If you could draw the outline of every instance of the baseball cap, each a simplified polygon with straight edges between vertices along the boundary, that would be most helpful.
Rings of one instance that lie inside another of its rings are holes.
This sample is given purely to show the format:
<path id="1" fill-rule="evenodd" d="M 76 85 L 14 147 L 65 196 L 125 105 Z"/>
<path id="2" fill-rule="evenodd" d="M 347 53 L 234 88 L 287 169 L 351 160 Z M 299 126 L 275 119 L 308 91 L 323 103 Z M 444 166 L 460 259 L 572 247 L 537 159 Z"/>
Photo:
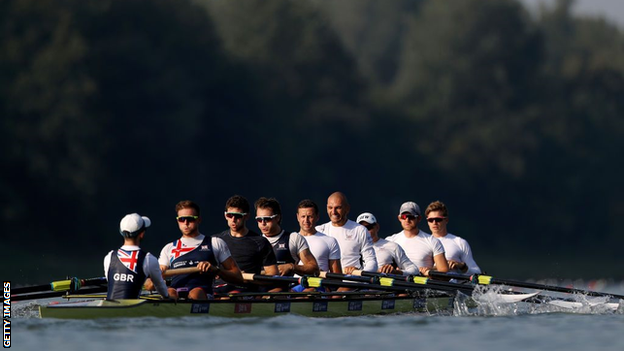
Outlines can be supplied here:
<path id="1" fill-rule="evenodd" d="M 372 213 L 366 212 L 359 215 L 356 220 L 357 223 L 364 221 L 370 224 L 374 224 L 378 222 L 377 221 L 375 217 Z"/>
<path id="2" fill-rule="evenodd" d="M 122 236 L 131 238 L 137 235 L 146 228 L 151 225 L 151 221 L 148 217 L 142 216 L 136 213 L 125 215 L 120 222 L 120 232 Z"/>
<path id="3" fill-rule="evenodd" d="M 421 212 L 419 206 L 414 202 L 409 201 L 411 202 L 406 202 L 402 204 L 400 208 L 399 215 L 400 215 L 407 212 L 415 216 L 420 216 Z"/>

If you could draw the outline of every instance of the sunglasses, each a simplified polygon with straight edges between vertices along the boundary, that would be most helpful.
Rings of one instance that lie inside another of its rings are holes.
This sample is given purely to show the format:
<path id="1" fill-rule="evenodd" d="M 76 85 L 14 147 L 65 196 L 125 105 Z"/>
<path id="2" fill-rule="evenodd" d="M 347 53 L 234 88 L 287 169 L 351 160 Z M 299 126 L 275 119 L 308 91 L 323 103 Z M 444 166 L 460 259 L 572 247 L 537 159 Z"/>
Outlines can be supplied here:
<path id="1" fill-rule="evenodd" d="M 177 216 L 176 218 L 178 222 L 183 223 L 186 221 L 192 222 L 191 223 L 196 221 L 199 217 L 200 216 Z"/>
<path id="2" fill-rule="evenodd" d="M 406 219 L 409 220 L 415 220 L 416 217 L 410 214 L 401 214 L 400 217 L 401 219 L 406 220 Z"/>
<path id="3" fill-rule="evenodd" d="M 256 216 L 255 219 L 258 223 L 266 222 L 270 222 L 278 216 L 278 214 L 273 214 L 275 215 L 267 216 Z"/>
<path id="4" fill-rule="evenodd" d="M 442 222 L 447 217 L 429 217 L 431 218 L 427 218 L 427 221 L 430 223 L 434 223 L 432 222 L 438 223 Z"/>
<path id="5" fill-rule="evenodd" d="M 248 213 L 232 212 L 225 212 L 225 216 L 228 218 L 232 218 L 239 219 L 243 218 Z"/>
<path id="6" fill-rule="evenodd" d="M 375 226 L 375 224 L 367 224 L 369 225 L 360 224 L 362 225 L 368 229 L 369 231 L 373 229 Z"/>

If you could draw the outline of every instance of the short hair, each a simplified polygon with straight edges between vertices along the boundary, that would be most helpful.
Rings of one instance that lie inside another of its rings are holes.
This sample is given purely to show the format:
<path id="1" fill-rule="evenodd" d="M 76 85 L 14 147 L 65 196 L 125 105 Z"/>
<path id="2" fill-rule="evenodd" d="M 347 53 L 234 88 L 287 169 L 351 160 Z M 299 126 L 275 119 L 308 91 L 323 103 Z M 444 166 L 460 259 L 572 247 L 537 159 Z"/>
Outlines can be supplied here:
<path id="1" fill-rule="evenodd" d="M 245 213 L 249 213 L 250 209 L 250 205 L 248 200 L 244 197 L 239 195 L 234 195 L 227 200 L 225 206 L 225 211 L 227 211 L 229 207 L 230 208 L 236 208 L 240 209 Z"/>
<path id="2" fill-rule="evenodd" d="M 189 200 L 184 200 L 179 202 L 178 202 L 175 207 L 176 214 L 182 209 L 190 208 L 195 210 L 196 213 L 199 217 L 200 213 L 200 209 L 199 205 Z"/>
<path id="3" fill-rule="evenodd" d="M 431 203 L 430 203 L 426 209 L 425 212 L 425 216 L 428 216 L 429 213 L 435 211 L 441 211 L 444 217 L 448 217 L 448 210 L 445 204 L 440 201 L 435 201 Z"/>
<path id="4" fill-rule="evenodd" d="M 273 212 L 273 214 L 276 214 L 281 215 L 281 207 L 279 203 L 275 198 L 271 198 L 261 197 L 255 202 L 255 206 L 256 210 L 259 208 L 270 208 Z"/>
<path id="5" fill-rule="evenodd" d="M 313 201 L 309 199 L 305 199 L 301 201 L 300 201 L 298 205 L 297 210 L 301 208 L 313 208 L 316 215 L 320 214 L 319 213 L 319 209 L 316 203 Z"/>

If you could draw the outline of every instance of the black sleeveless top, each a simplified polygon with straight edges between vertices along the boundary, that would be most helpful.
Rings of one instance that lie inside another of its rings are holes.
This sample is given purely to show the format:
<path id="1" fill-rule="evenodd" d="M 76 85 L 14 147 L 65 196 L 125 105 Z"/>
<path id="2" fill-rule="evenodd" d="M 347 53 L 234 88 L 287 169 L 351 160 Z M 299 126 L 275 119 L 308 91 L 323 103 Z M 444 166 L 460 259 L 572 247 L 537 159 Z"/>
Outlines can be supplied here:
<path id="1" fill-rule="evenodd" d="M 146 275 L 143 269 L 143 263 L 147 253 L 139 249 L 131 251 L 120 249 L 111 253 L 111 259 L 107 275 L 108 285 L 107 299 L 135 299 L 139 297 L 143 285 L 146 279 Z M 122 261 L 129 263 L 130 268 L 126 267 Z"/>

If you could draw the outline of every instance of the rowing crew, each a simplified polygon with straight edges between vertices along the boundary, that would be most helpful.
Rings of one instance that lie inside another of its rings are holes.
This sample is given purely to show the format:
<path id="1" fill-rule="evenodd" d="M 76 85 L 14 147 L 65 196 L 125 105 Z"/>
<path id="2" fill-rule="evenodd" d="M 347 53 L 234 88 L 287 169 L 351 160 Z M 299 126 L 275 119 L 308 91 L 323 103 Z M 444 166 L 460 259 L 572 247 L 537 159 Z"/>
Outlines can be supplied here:
<path id="1" fill-rule="evenodd" d="M 151 223 L 150 219 L 135 213 L 125 216 L 120 223 L 120 232 L 124 239 L 124 246 L 108 253 L 104 260 L 105 275 L 108 280 L 108 299 L 137 298 L 142 288 L 156 291 L 165 298 L 207 299 L 216 294 L 223 295 L 245 292 L 303 291 L 303 287 L 248 284 L 243 280 L 241 272 L 257 274 L 289 276 L 298 275 L 318 275 L 320 271 L 349 274 L 355 270 L 374 271 L 385 273 L 428 276 L 429 270 L 434 269 L 441 272 L 482 273 L 473 258 L 470 247 L 465 240 L 447 232 L 448 211 L 445 205 L 438 201 L 431 203 L 424 212 L 432 234 L 421 231 L 417 226 L 422 218 L 419 206 L 413 202 L 406 202 L 400 207 L 398 218 L 403 230 L 384 239 L 379 237 L 380 224 L 372 213 L 366 212 L 358 216 L 356 222 L 348 219 L 350 206 L 345 194 L 336 191 L 327 199 L 327 211 L 330 221 L 316 226 L 320 216 L 318 206 L 311 200 L 302 200 L 297 207 L 297 217 L 300 227 L 299 232 L 286 231 L 281 227 L 282 213 L 280 204 L 276 199 L 262 197 L 255 202 L 255 218 L 262 235 L 250 230 L 246 224 L 250 216 L 250 204 L 243 196 L 235 195 L 226 201 L 224 216 L 229 229 L 209 237 L 199 232 L 199 226 L 202 220 L 199 206 L 191 201 L 181 201 L 176 206 L 176 217 L 181 234 L 180 238 L 164 246 L 158 259 L 140 249 L 139 245 Z M 168 288 L 161 274 L 169 268 L 198 267 L 199 273 L 176 275 Z"/>

